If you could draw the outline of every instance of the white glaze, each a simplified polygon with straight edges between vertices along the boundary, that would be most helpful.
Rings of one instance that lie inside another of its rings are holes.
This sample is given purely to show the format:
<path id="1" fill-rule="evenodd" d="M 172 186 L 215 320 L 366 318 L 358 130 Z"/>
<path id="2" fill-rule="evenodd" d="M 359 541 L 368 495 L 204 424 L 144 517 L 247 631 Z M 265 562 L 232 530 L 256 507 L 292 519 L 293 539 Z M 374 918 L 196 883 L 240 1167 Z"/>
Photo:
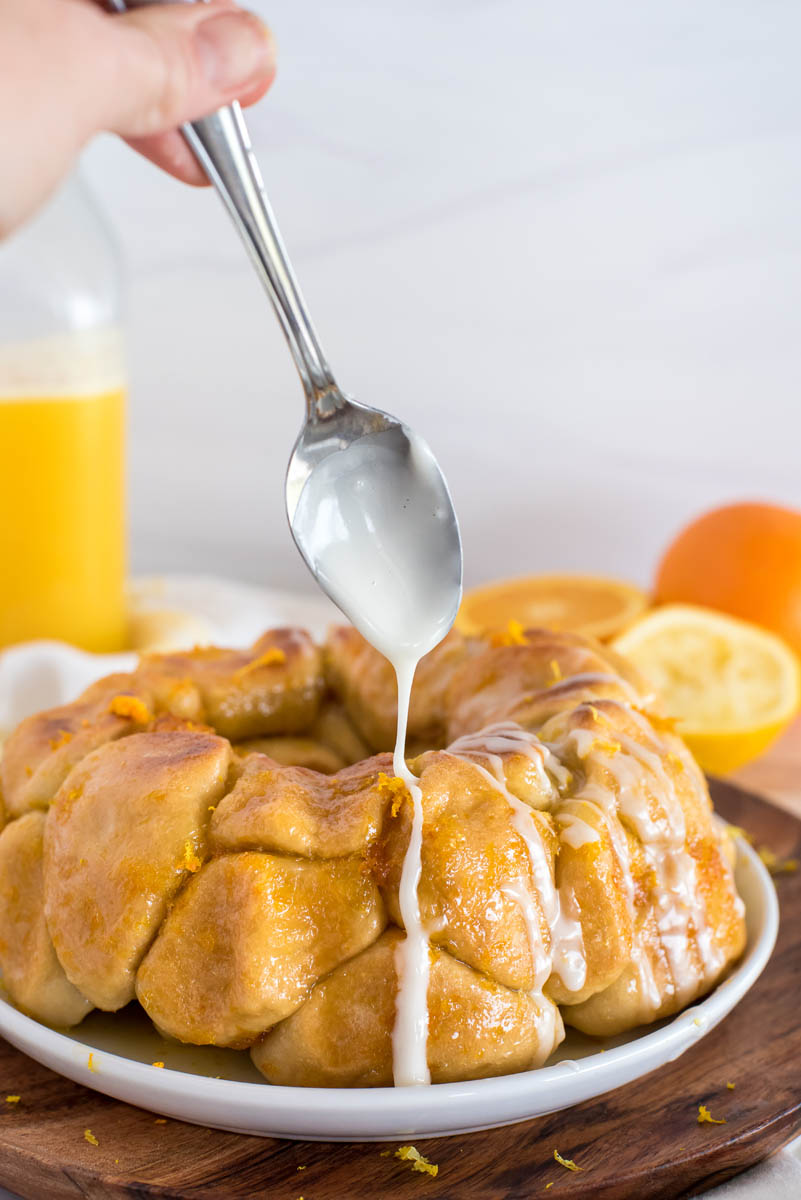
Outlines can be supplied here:
<path id="1" fill-rule="evenodd" d="M 550 935 L 548 971 L 543 984 L 553 971 L 570 991 L 578 991 L 586 980 L 586 963 L 580 922 L 566 912 L 567 904 L 557 889 L 552 876 L 550 863 L 531 807 L 514 795 L 507 787 L 502 754 L 523 753 L 540 768 L 538 775 L 544 790 L 553 799 L 558 793 L 544 765 L 559 765 L 550 750 L 534 735 L 515 723 L 507 722 L 490 726 L 480 732 L 458 739 L 448 748 L 448 752 L 469 762 L 504 796 L 512 811 L 512 824 L 527 848 L 534 888 L 541 904 Z M 535 934 L 527 917 L 535 976 L 540 958 L 542 940 L 538 925 Z M 518 881 L 510 881 L 509 885 L 519 889 Z"/>
<path id="2" fill-rule="evenodd" d="M 398 984 L 393 1042 L 393 1070 L 395 1085 L 427 1084 L 431 1081 L 426 1058 L 428 1023 L 429 938 L 421 920 L 418 896 L 423 828 L 422 793 L 404 758 L 411 688 L 418 661 L 441 641 L 453 624 L 461 597 L 461 550 L 452 528 L 452 507 L 441 472 L 427 445 L 409 430 L 394 428 L 364 437 L 324 459 L 312 472 L 302 491 L 293 520 L 293 533 L 304 556 L 325 590 L 366 639 L 389 660 L 395 670 L 398 688 L 398 719 L 393 771 L 407 784 L 412 804 L 411 836 L 402 867 L 399 903 L 406 936 L 395 952 Z"/>
<path id="3" fill-rule="evenodd" d="M 431 1083 L 427 1061 L 427 1046 L 429 1019 L 427 998 L 430 969 L 429 937 L 422 924 L 418 896 L 418 890 L 422 867 L 422 844 L 423 822 L 422 792 L 416 779 L 405 763 L 405 746 L 410 696 L 416 662 L 396 666 L 398 690 L 398 721 L 393 763 L 394 774 L 405 781 L 411 797 L 413 814 L 410 841 L 404 858 L 399 889 L 399 905 L 406 935 L 396 948 L 395 961 L 398 984 L 396 999 L 396 1018 L 392 1036 L 393 1048 L 393 1078 L 396 1086 Z"/>
<path id="4" fill-rule="evenodd" d="M 697 991 L 699 983 L 712 980 L 721 969 L 725 955 L 721 946 L 715 946 L 698 880 L 695 861 L 686 848 L 686 826 L 683 809 L 651 728 L 644 718 L 627 707 L 627 712 L 650 742 L 652 749 L 614 729 L 572 729 L 565 737 L 563 747 L 569 743 L 581 760 L 590 754 L 615 780 L 618 792 L 588 783 L 578 795 L 595 801 L 607 817 L 607 827 L 624 874 L 627 902 L 634 927 L 636 910 L 631 889 L 630 861 L 624 832 L 618 826 L 621 819 L 632 828 L 642 845 L 645 859 L 655 878 L 654 898 L 656 930 L 670 970 L 673 993 L 681 1004 Z M 636 937 L 631 960 L 639 978 L 641 994 L 655 1012 L 661 1001 L 647 947 Z M 651 778 L 650 795 L 643 784 Z M 615 752 L 610 745 L 614 741 L 621 748 Z"/>
<path id="5" fill-rule="evenodd" d="M 584 845 L 599 841 L 600 837 L 596 829 L 575 812 L 563 807 L 556 815 L 556 820 L 560 828 L 560 840 L 576 850 Z"/>

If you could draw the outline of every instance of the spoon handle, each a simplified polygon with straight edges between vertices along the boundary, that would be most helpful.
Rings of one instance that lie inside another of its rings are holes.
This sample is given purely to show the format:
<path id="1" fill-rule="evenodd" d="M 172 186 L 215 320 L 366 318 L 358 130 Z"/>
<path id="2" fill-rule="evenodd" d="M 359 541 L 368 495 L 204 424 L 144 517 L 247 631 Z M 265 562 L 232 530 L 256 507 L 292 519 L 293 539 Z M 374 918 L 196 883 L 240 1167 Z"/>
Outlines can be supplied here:
<path id="1" fill-rule="evenodd" d="M 272 302 L 297 367 L 310 408 L 316 410 L 319 399 L 335 390 L 334 380 L 313 326 L 268 199 L 239 103 L 234 103 L 182 127 L 183 135 L 222 200 L 250 256 L 254 266 Z"/>
<path id="2" fill-rule="evenodd" d="M 302 382 L 307 401 L 308 419 L 313 421 L 330 414 L 342 401 L 310 317 L 269 202 L 240 106 L 235 102 L 209 115 L 181 127 L 182 134 L 224 203 L 276 312 Z M 159 0 L 106 0 L 106 6 L 118 13 Z"/>

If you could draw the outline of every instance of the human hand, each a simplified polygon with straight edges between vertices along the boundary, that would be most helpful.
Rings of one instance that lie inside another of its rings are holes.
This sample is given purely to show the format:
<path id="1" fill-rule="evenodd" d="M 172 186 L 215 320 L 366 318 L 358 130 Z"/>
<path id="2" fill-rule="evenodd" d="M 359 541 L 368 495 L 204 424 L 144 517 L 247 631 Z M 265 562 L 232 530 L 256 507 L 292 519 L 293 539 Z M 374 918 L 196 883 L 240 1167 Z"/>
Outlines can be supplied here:
<path id="1" fill-rule="evenodd" d="M 248 106 L 265 94 L 274 76 L 274 43 L 266 26 L 254 15 L 237 7 L 233 0 L 211 0 L 207 3 L 154 5 L 111 16 L 90 0 L 0 0 L 0 237 L 4 236 L 40 206 L 67 171 L 85 143 L 97 132 L 112 131 L 172 175 L 188 183 L 203 184 L 207 180 L 176 127 L 236 99 Z"/>

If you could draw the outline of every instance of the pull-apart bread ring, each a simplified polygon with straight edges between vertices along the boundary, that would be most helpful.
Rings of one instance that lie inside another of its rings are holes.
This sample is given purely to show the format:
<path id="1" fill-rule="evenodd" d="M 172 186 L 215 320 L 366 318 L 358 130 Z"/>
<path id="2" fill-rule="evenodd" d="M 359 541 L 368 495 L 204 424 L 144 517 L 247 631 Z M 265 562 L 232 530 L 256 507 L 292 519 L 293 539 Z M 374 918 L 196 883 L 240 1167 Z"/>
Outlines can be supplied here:
<path id="1" fill-rule="evenodd" d="M 0 836 L 0 966 L 6 991 L 19 1009 L 53 1026 L 74 1026 L 94 1007 L 114 1012 L 136 999 L 163 1033 L 188 1043 L 247 1048 L 269 1082 L 307 1086 L 389 1085 L 393 1077 L 393 1031 L 404 935 L 398 891 L 411 828 L 411 797 L 391 768 L 397 701 L 391 667 L 354 629 L 336 628 L 320 648 L 300 629 L 269 630 L 248 652 L 213 648 L 145 657 L 135 671 L 96 682 L 73 703 L 27 718 L 7 740 L 0 765 L 0 784 L 7 822 Z M 411 768 L 420 781 L 424 821 L 418 905 L 429 943 L 427 1060 L 433 1082 L 473 1079 L 541 1066 L 564 1036 L 564 1022 L 595 1036 L 617 1033 L 671 1015 L 710 990 L 742 952 L 745 940 L 744 909 L 734 885 L 732 839 L 714 815 L 702 772 L 629 666 L 606 648 L 568 634 L 517 630 L 494 642 L 451 635 L 419 665 L 408 727 Z"/>

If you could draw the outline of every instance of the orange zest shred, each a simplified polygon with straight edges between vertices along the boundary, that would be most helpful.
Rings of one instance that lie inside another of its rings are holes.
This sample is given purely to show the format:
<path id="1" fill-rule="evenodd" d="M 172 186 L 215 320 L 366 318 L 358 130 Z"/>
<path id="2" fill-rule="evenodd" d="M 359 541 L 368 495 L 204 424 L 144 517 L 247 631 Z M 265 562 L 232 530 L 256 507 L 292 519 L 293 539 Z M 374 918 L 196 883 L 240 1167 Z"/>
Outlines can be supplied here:
<path id="1" fill-rule="evenodd" d="M 165 1063 L 162 1061 L 154 1061 L 151 1065 L 156 1068 L 162 1069 L 165 1067 Z"/>
<path id="2" fill-rule="evenodd" d="M 570 1171 L 577 1172 L 585 1169 L 580 1167 L 571 1159 L 563 1158 L 555 1148 L 554 1153 L 554 1160 Z"/>
<path id="3" fill-rule="evenodd" d="M 545 1184 L 545 1190 L 549 1190 L 554 1185 L 554 1181 L 551 1181 Z"/>
<path id="4" fill-rule="evenodd" d="M 395 1151 L 395 1157 L 405 1161 L 411 1162 L 413 1170 L 436 1177 L 439 1169 L 437 1165 L 432 1163 L 413 1146 L 402 1146 Z"/>
<path id="5" fill-rule="evenodd" d="M 727 1081 L 726 1086 L 727 1090 L 734 1090 L 736 1085 L 732 1082 Z"/>
<path id="6" fill-rule="evenodd" d="M 136 696 L 125 694 L 121 694 L 116 696 L 111 700 L 108 711 L 114 715 L 132 720 L 138 724 L 147 725 L 153 718 L 145 702 Z"/>
<path id="7" fill-rule="evenodd" d="M 782 860 L 778 856 L 773 850 L 766 846 L 757 847 L 757 852 L 761 860 L 768 870 L 770 874 L 774 876 L 794 872 L 798 869 L 798 860 L 793 858 Z"/>
<path id="8" fill-rule="evenodd" d="M 704 1105 L 699 1105 L 698 1110 L 698 1115 L 697 1120 L 699 1124 L 708 1123 L 718 1125 L 726 1123 L 726 1119 L 716 1119 L 712 1117 L 708 1108 Z"/>
<path id="9" fill-rule="evenodd" d="M 559 663 L 556 659 L 551 659 L 549 665 L 553 678 L 553 683 L 559 682 L 563 679 L 563 675 Z"/>
<path id="10" fill-rule="evenodd" d="M 674 752 L 669 752 L 666 756 L 667 761 L 675 767 L 677 771 L 681 772 L 685 769 L 683 761 L 679 755 Z"/>
<path id="11" fill-rule="evenodd" d="M 282 665 L 286 663 L 286 655 L 284 651 L 278 647 L 270 647 L 258 657 L 247 663 L 234 672 L 234 678 L 239 679 L 258 669 L 269 666 Z"/>
<path id="12" fill-rule="evenodd" d="M 69 743 L 72 739 L 72 733 L 65 729 L 60 729 L 58 732 L 58 736 L 49 740 L 50 749 L 53 751 Z"/>
<path id="13" fill-rule="evenodd" d="M 633 706 L 634 710 L 649 721 L 652 727 L 658 731 L 675 732 L 678 722 L 677 718 L 665 716 L 654 711 Z"/>
<path id="14" fill-rule="evenodd" d="M 508 623 L 505 631 L 493 634 L 490 638 L 490 643 L 493 647 L 519 645 L 528 645 L 528 641 L 523 624 L 517 620 L 511 619 Z"/>
<path id="15" fill-rule="evenodd" d="M 83 1135 L 85 1140 L 90 1144 L 96 1147 L 99 1145 L 98 1139 L 95 1136 L 90 1129 L 86 1128 Z"/>
<path id="16" fill-rule="evenodd" d="M 182 869 L 186 869 L 192 873 L 196 873 L 201 868 L 202 864 L 201 860 L 194 851 L 191 843 L 188 839 L 184 845 L 184 853 L 180 865 Z"/>
<path id="17" fill-rule="evenodd" d="M 5 1102 L 8 1104 L 15 1104 L 19 1103 L 21 1099 L 21 1095 L 7 1095 L 5 1098 Z"/>
<path id="18" fill-rule="evenodd" d="M 381 794 L 392 799 L 391 814 L 393 818 L 397 816 L 403 803 L 409 796 L 407 785 L 399 776 L 389 776 L 382 771 L 378 777 L 378 789 Z"/>
<path id="19" fill-rule="evenodd" d="M 94 1058 L 93 1053 L 90 1052 L 88 1056 L 87 1065 L 90 1072 L 94 1073 L 98 1073 L 98 1069 L 94 1063 Z"/>
<path id="20" fill-rule="evenodd" d="M 155 1124 L 166 1124 L 167 1122 L 165 1118 L 156 1118 L 154 1121 Z"/>
<path id="21" fill-rule="evenodd" d="M 609 739 L 598 739 L 593 744 L 593 749 L 600 752 L 613 756 L 621 751 L 621 746 L 619 742 Z"/>
<path id="22" fill-rule="evenodd" d="M 30 765 L 26 765 L 24 769 L 25 771 L 26 777 L 31 778 L 33 774 L 33 769 Z"/>

